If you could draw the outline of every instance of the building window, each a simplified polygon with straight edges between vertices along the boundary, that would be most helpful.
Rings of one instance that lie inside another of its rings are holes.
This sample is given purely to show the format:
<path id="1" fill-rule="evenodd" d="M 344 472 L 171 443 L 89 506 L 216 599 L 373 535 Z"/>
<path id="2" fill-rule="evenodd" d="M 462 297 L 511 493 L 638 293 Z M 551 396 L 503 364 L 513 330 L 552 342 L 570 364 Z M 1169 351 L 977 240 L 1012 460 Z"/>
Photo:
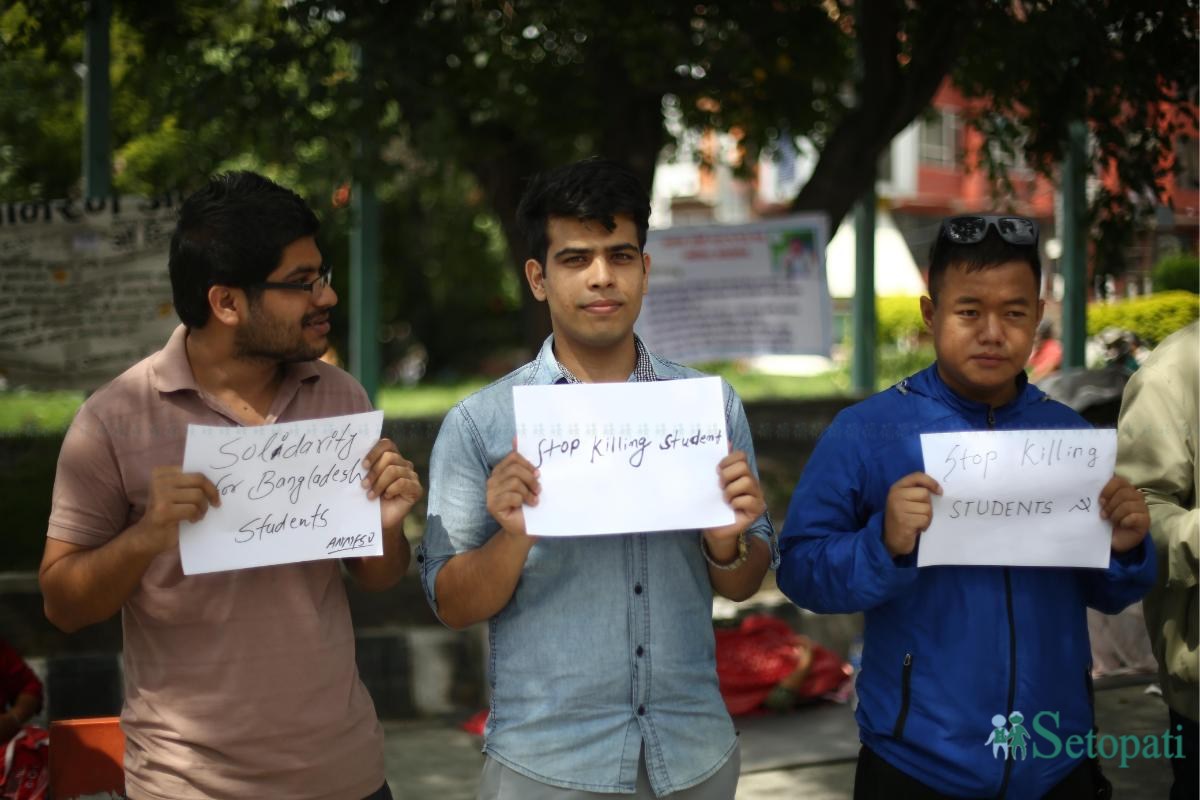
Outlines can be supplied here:
<path id="1" fill-rule="evenodd" d="M 960 120 L 955 112 L 935 110 L 920 123 L 920 143 L 919 156 L 922 163 L 933 165 L 952 167 L 959 163 L 960 143 Z"/>

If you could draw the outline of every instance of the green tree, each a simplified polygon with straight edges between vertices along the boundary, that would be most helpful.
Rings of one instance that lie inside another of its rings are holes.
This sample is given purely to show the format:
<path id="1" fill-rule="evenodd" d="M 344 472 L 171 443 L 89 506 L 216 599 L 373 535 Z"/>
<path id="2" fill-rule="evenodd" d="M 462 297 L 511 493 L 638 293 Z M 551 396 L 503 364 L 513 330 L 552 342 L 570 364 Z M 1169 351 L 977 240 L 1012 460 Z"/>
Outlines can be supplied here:
<path id="1" fill-rule="evenodd" d="M 540 169 L 594 152 L 629 162 L 648 183 L 659 155 L 671 142 L 663 121 L 667 108 L 687 127 L 738 131 L 749 159 L 777 145 L 783 130 L 814 142 L 820 159 L 794 207 L 828 212 L 832 230 L 871 183 L 876 161 L 894 136 L 924 111 L 943 80 L 950 76 L 981 108 L 973 121 L 997 144 L 984 154 L 999 183 L 1004 181 L 1000 155 L 1021 150 L 1035 169 L 1052 172 L 1070 122 L 1083 119 L 1091 126 L 1095 158 L 1113 167 L 1120 190 L 1099 192 L 1093 209 L 1101 242 L 1112 252 L 1146 198 L 1156 196 L 1178 119 L 1161 116 L 1162 103 L 1177 103 L 1195 82 L 1197 0 L 1160 0 L 1148 9 L 1140 0 L 745 0 L 737 2 L 638 2 L 634 0 L 290 0 L 156 3 L 149 0 L 112 0 L 130 40 L 120 84 L 145 111 L 134 127 L 116 135 L 121 147 L 138 135 L 151 136 L 158 146 L 137 148 L 139 174 L 156 165 L 184 181 L 244 151 L 315 184 L 331 185 L 352 174 L 388 175 L 416 162 L 470 177 L 503 235 L 516 276 L 524 255 L 512 216 L 526 177 Z M 0 70 L 19 52 L 63 68 L 61 56 L 82 26 L 82 4 L 68 0 L 24 0 L 25 19 L 6 22 Z M 526 342 L 536 342 L 549 324 L 541 308 L 522 291 Z"/>

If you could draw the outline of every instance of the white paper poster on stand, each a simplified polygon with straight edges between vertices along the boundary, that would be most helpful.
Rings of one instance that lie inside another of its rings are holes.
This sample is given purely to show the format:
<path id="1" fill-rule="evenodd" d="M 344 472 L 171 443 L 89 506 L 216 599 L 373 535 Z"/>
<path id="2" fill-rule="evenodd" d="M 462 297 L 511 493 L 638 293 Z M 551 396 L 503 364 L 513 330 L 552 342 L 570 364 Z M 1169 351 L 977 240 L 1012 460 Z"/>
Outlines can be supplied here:
<path id="1" fill-rule="evenodd" d="M 832 311 L 825 270 L 826 217 L 822 214 L 802 214 L 748 224 L 686 227 L 650 230 L 645 248 L 652 258 L 648 291 L 635 329 L 652 351 L 682 363 L 777 354 L 829 355 L 832 342 Z"/>
<path id="2" fill-rule="evenodd" d="M 523 508 L 528 533 L 546 536 L 592 535 L 704 528 L 732 524 L 735 515 L 723 499 L 716 466 L 729 453 L 720 378 L 710 377 L 670 381 L 513 387 L 518 451 L 540 471 L 541 492 L 536 505 Z"/>
<path id="3" fill-rule="evenodd" d="M 220 491 L 221 507 L 210 507 L 200 523 L 180 523 L 181 561 L 186 575 L 331 558 L 383 554 L 379 500 L 369 500 L 361 482 L 368 474 L 361 462 L 380 437 L 383 412 L 373 412 L 253 427 L 189 425 L 182 470 L 205 474 Z"/>
<path id="4" fill-rule="evenodd" d="M 944 494 L 932 497 L 932 523 L 919 539 L 918 567 L 944 564 L 1105 568 L 1109 565 L 1112 531 L 1110 522 L 1100 519 L 1099 493 L 1113 475 L 1116 455 L 1116 431 L 1083 429 L 941 433 L 920 435 L 926 473 L 939 482 Z"/>

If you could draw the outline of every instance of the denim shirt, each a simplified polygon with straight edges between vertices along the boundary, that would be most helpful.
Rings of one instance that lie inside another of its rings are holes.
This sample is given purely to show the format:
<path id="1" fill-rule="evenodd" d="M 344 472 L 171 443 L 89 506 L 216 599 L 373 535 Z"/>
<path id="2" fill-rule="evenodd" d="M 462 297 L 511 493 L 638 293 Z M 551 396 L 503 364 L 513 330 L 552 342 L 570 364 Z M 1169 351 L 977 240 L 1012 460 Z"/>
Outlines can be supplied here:
<path id="1" fill-rule="evenodd" d="M 718 689 L 711 610 L 713 592 L 697 529 L 672 532 L 538 539 L 530 551 L 511 601 L 489 621 L 491 703 L 483 751 L 512 770 L 549 785 L 594 792 L 634 792 L 640 753 L 644 750 L 651 785 L 658 796 L 699 784 L 720 769 L 735 747 L 735 731 Z M 435 586 L 440 568 L 454 555 L 482 546 L 500 527 L 486 509 L 486 481 L 495 465 L 511 451 L 515 432 L 512 386 L 557 384 L 567 377 L 553 355 L 551 336 L 533 361 L 460 402 L 445 418 L 432 452 L 427 526 L 417 558 L 426 596 L 437 613 Z M 745 451 L 757 476 L 749 427 L 739 398 L 723 381 L 727 427 L 734 448 Z M 657 380 L 699 377 L 701 373 L 648 354 Z M 773 568 L 779 560 L 771 519 L 764 513 L 748 531 L 769 542 Z M 597 487 L 596 503 L 621 502 Z"/>

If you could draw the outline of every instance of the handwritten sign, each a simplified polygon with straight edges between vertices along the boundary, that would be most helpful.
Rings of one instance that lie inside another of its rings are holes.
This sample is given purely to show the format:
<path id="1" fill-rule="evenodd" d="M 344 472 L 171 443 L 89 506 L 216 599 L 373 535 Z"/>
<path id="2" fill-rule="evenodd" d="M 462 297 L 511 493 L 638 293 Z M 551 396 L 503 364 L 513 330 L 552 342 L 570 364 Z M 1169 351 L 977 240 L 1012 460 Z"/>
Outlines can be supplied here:
<path id="1" fill-rule="evenodd" d="M 1116 449 L 1115 430 L 1069 430 L 1003 431 L 923 434 L 921 438 L 925 471 L 941 484 L 943 494 L 932 498 L 932 523 L 919 539 L 918 566 L 946 564 L 1107 568 L 1109 563 L 1112 531 L 1110 522 L 1100 519 L 1099 494 L 1114 472 Z"/>
<path id="2" fill-rule="evenodd" d="M 537 506 L 523 508 L 527 530 L 534 535 L 561 536 L 646 532 L 714 527 L 733 523 L 733 513 L 723 498 L 716 465 L 729 453 L 720 378 L 703 378 L 673 381 L 513 387 L 518 449 L 540 472 L 541 491 Z"/>
<path id="3" fill-rule="evenodd" d="M 182 470 L 203 473 L 216 485 L 221 497 L 221 507 L 210 507 L 204 519 L 194 524 L 185 522 L 180 525 L 181 560 L 185 575 L 348 556 L 381 555 L 383 551 L 378 500 L 369 500 L 361 484 L 367 473 L 361 462 L 380 437 L 383 412 L 374 412 L 255 427 L 217 427 L 189 425 Z"/>

